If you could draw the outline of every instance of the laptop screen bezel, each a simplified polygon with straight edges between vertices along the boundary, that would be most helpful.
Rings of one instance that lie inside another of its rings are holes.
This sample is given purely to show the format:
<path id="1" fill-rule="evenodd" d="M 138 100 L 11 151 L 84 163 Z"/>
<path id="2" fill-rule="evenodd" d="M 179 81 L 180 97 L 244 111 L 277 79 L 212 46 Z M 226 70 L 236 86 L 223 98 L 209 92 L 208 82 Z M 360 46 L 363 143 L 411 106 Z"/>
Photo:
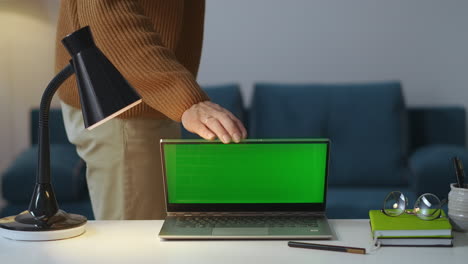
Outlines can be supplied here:
<path id="1" fill-rule="evenodd" d="M 197 140 L 168 140 L 162 139 L 160 145 L 165 200 L 167 212 L 254 212 L 325 212 L 326 204 L 329 168 L 330 148 L 330 139 L 250 139 L 244 140 L 239 143 L 230 143 L 233 144 L 326 144 L 327 148 L 324 188 L 324 193 L 323 202 L 319 203 L 169 203 L 169 199 L 165 161 L 164 148 L 165 145 L 176 144 L 224 144 L 218 140 L 213 141 Z"/>

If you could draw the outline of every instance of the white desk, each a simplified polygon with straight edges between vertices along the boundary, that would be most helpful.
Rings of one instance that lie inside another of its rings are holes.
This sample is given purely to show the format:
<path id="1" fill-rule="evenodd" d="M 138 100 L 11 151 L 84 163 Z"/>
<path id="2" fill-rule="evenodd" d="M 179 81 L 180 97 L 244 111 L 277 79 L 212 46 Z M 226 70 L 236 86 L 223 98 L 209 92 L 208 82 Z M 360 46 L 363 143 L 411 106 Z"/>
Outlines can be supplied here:
<path id="1" fill-rule="evenodd" d="M 289 264 L 310 263 L 387 263 L 396 264 L 407 263 L 416 264 L 420 263 L 425 264 L 430 263 L 441 264 L 468 263 L 468 233 L 455 233 L 454 248 L 427 248 L 385 247 L 366 255 L 344 253 L 295 248 L 289 248 L 286 241 L 162 241 L 157 236 L 163 221 L 90 221 L 87 225 L 87 232 L 79 237 L 67 240 L 44 242 L 29 242 L 11 241 L 0 237 L 0 263 L 4 264 L 17 263 L 128 263 L 136 264 L 143 263 L 214 263 L 218 264 L 233 263 L 284 263 Z M 369 220 L 330 220 L 336 235 L 336 240 L 317 242 L 331 244 L 371 248 Z"/>

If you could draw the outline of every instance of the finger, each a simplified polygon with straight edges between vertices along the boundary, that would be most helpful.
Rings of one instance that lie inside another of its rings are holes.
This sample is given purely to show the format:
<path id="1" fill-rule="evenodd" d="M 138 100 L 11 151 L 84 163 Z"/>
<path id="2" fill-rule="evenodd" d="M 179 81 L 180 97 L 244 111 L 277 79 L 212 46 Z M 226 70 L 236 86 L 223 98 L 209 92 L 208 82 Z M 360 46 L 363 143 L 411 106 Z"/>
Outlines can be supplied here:
<path id="1" fill-rule="evenodd" d="M 233 140 L 237 143 L 239 143 L 241 139 L 242 133 L 237 124 L 229 115 L 224 112 L 216 112 L 214 116 L 216 117 L 221 124 L 230 135 Z"/>
<path id="2" fill-rule="evenodd" d="M 235 115 L 230 112 L 228 112 L 228 114 L 231 118 L 237 125 L 240 130 L 241 130 L 242 134 L 242 138 L 245 139 L 247 136 L 247 131 L 244 125 Z"/>
<path id="3" fill-rule="evenodd" d="M 245 128 L 245 127 L 241 121 L 233 114 L 228 110 L 224 108 L 217 104 L 210 101 L 207 101 L 206 104 L 216 109 L 217 110 L 222 112 L 228 115 L 234 121 L 241 133 L 242 138 L 245 139 L 247 136 L 247 131 Z M 233 136 L 233 134 L 230 135 Z"/>
<path id="4" fill-rule="evenodd" d="M 202 123 L 201 122 L 197 122 L 199 123 L 195 125 L 195 128 L 193 132 L 197 134 L 201 137 L 208 140 L 214 140 L 216 137 L 215 133 L 214 133 L 207 127 Z"/>
<path id="5" fill-rule="evenodd" d="M 238 126 L 241 130 L 242 134 L 242 139 L 248 138 L 247 137 L 247 131 L 244 125 L 239 119 L 236 119 L 234 120 Z"/>
<path id="6" fill-rule="evenodd" d="M 233 114 L 226 109 L 225 108 L 223 112 L 225 113 L 234 121 L 238 128 L 241 132 L 242 137 L 244 140 L 247 136 L 247 131 L 243 123 Z"/>
<path id="7" fill-rule="evenodd" d="M 207 128 L 214 132 L 221 141 L 226 144 L 230 142 L 231 140 L 231 138 L 229 134 L 226 130 L 221 124 L 218 120 L 218 119 L 212 116 L 208 116 L 210 117 L 205 118 L 204 122 L 203 122 Z"/>

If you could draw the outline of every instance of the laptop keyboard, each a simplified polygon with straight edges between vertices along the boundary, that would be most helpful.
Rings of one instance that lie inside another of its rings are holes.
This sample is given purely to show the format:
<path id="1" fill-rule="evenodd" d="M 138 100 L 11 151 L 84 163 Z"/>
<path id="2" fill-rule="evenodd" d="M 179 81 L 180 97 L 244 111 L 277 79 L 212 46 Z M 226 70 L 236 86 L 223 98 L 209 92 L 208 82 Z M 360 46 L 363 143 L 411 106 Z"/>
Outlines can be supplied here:
<path id="1" fill-rule="evenodd" d="M 222 227 L 226 228 L 231 227 L 317 227 L 317 221 L 315 218 L 308 216 L 228 216 L 185 216 L 183 217 L 177 217 L 176 226 L 183 228 L 202 228 L 207 227 L 216 228 Z"/>

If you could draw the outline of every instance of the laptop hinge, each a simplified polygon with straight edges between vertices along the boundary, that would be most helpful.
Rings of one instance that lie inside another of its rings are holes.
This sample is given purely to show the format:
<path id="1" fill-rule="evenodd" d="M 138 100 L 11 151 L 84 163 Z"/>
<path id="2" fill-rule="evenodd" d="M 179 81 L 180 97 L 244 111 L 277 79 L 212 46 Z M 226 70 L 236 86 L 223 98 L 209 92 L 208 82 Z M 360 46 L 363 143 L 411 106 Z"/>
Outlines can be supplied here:
<path id="1" fill-rule="evenodd" d="M 167 216 L 174 216 L 178 217 L 185 216 L 238 216 L 311 216 L 324 217 L 326 212 L 168 212 Z"/>

